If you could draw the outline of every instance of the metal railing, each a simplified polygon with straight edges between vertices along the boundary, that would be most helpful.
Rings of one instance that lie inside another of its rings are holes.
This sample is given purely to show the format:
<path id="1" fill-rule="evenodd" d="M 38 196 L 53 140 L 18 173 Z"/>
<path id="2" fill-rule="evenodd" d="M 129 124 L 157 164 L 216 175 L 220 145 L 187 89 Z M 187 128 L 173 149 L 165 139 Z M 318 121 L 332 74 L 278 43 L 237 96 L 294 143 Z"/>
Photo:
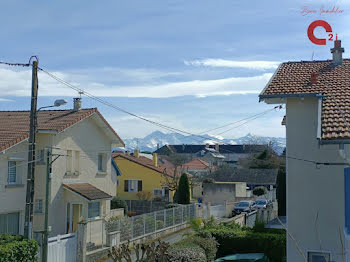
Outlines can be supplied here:
<path id="1" fill-rule="evenodd" d="M 179 225 L 186 222 L 190 219 L 196 217 L 196 209 L 195 204 L 191 204 L 187 205 L 184 205 L 177 207 L 153 212 L 131 217 L 124 217 L 110 220 L 105 223 L 106 233 L 117 231 L 120 231 L 120 241 L 123 242 L 128 240 L 132 240 L 139 237 L 159 231 L 176 225 Z"/>

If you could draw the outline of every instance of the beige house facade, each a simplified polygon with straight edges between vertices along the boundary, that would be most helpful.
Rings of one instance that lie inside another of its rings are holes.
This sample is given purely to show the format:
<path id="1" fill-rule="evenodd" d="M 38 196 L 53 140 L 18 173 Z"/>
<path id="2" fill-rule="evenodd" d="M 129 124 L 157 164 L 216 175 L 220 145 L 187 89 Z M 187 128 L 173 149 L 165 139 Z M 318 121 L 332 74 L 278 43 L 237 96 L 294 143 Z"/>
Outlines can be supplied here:
<path id="1" fill-rule="evenodd" d="M 118 146 L 124 146 L 123 142 L 99 112 L 94 107 L 93 109 L 67 110 L 54 110 L 38 112 L 38 129 L 36 149 L 35 184 L 33 230 L 34 236 L 44 229 L 45 198 L 47 170 L 46 159 L 48 148 L 50 149 L 52 166 L 50 176 L 49 226 L 51 230 L 50 236 L 74 232 L 77 230 L 77 222 L 84 220 L 92 220 L 101 218 L 108 215 L 110 211 L 110 201 L 116 194 L 117 176 L 112 172 L 111 157 L 112 148 Z M 1 199 L 0 212 L 0 233 L 5 232 L 23 234 L 27 166 L 28 144 L 26 137 L 20 141 L 8 147 L 0 153 L 0 172 L 7 175 L 0 176 L 0 195 Z M 13 125 L 13 119 L 24 120 L 30 112 L 7 112 L 12 121 L 8 120 L 8 125 Z M 6 118 L 5 113 L 0 112 L 0 118 Z M 12 222 L 15 217 L 16 223 Z"/>
<path id="2" fill-rule="evenodd" d="M 349 233 L 350 217 L 350 186 L 348 173 L 350 154 L 350 132 L 348 123 L 350 103 L 347 97 L 350 90 L 349 79 L 344 76 L 350 75 L 350 59 L 342 59 L 341 54 L 344 50 L 340 45 L 340 41 L 336 41 L 335 46 L 332 50 L 334 60 L 291 62 L 283 63 L 277 70 L 275 74 L 260 95 L 260 99 L 269 104 L 286 104 L 286 116 L 285 120 L 287 145 L 286 150 L 287 194 L 287 229 L 291 237 L 287 237 L 287 261 L 306 261 L 310 262 L 321 261 L 331 261 L 340 262 L 349 260 L 350 237 Z"/>

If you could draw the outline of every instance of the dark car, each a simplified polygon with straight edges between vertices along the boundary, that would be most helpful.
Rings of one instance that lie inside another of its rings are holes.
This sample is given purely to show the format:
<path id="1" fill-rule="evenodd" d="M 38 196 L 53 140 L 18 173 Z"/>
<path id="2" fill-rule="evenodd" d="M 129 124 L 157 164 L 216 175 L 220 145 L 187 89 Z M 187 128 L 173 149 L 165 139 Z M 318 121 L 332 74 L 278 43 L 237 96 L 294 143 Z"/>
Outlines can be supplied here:
<path id="1" fill-rule="evenodd" d="M 243 212 L 248 212 L 248 213 L 252 211 L 252 206 L 253 208 L 254 202 L 252 201 L 240 201 L 240 202 L 236 204 L 232 212 L 232 216 L 237 215 Z"/>
<path id="2" fill-rule="evenodd" d="M 254 203 L 253 209 L 265 209 L 271 205 L 271 204 L 268 200 L 264 199 L 258 199 L 255 201 L 255 205 Z"/>

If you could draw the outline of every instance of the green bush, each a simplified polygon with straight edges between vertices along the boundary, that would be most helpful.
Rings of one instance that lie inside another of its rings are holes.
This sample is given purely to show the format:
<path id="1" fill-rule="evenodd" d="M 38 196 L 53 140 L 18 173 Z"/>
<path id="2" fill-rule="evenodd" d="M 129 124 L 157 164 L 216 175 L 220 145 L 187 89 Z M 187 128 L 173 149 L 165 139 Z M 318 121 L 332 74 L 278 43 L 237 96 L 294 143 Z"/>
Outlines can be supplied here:
<path id="1" fill-rule="evenodd" d="M 111 201 L 111 209 L 124 208 L 124 214 L 126 215 L 128 211 L 128 207 L 126 201 L 117 196 L 115 196 Z"/>
<path id="2" fill-rule="evenodd" d="M 189 182 L 188 178 L 186 174 L 182 174 L 179 181 L 178 190 L 178 203 L 181 204 L 190 204 L 190 189 Z"/>
<path id="3" fill-rule="evenodd" d="M 6 234 L 0 236 L 0 262 L 32 262 L 38 260 L 37 255 L 39 247 L 37 242 L 34 240 L 28 240 L 21 236 L 14 236 Z"/>
<path id="4" fill-rule="evenodd" d="M 193 235 L 171 246 L 168 251 L 169 257 L 168 261 L 202 261 L 200 262 L 209 261 L 214 261 L 216 256 L 218 242 L 217 244 L 216 240 L 211 236 L 204 238 L 197 235 Z"/>
<path id="5" fill-rule="evenodd" d="M 168 250 L 168 261 L 175 262 L 181 261 L 182 262 L 201 262 L 206 261 L 206 257 L 205 250 L 197 244 L 188 242 L 189 241 L 181 241 L 171 246 Z"/>
<path id="6" fill-rule="evenodd" d="M 267 192 L 267 191 L 266 187 L 262 186 L 258 186 L 260 187 L 255 187 L 253 190 L 253 194 L 257 196 L 265 195 Z"/>
<path id="7" fill-rule="evenodd" d="M 202 229 L 199 233 L 200 236 L 209 236 L 211 235 L 218 241 L 219 245 L 217 257 L 221 257 L 236 253 L 265 253 L 270 258 L 271 262 L 277 262 L 286 261 L 286 236 L 285 232 L 268 229 L 261 230 L 263 229 L 257 227 L 255 232 L 253 229 L 236 227 L 238 226 L 231 227 L 227 225 L 220 225 L 215 227 Z"/>

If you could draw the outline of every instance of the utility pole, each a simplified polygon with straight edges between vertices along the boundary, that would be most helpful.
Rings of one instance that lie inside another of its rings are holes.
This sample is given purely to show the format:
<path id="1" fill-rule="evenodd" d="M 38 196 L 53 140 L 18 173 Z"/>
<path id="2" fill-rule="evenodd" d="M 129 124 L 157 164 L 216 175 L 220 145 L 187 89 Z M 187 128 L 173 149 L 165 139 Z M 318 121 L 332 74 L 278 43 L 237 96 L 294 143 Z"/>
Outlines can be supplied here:
<path id="1" fill-rule="evenodd" d="M 51 175 L 51 164 L 52 166 L 51 157 L 51 150 L 49 147 L 47 150 L 47 158 L 46 162 L 47 166 L 46 173 L 46 185 L 45 206 L 45 213 L 43 237 L 42 252 L 42 260 L 43 262 L 47 262 L 48 260 L 48 238 L 49 232 L 48 221 L 49 209 L 50 195 Z"/>
<path id="2" fill-rule="evenodd" d="M 38 67 L 38 61 L 33 61 L 32 70 L 32 81 L 31 104 L 30 120 L 29 137 L 29 145 L 28 160 L 27 177 L 26 200 L 25 213 L 24 236 L 29 239 L 33 238 L 32 237 L 32 230 L 33 212 L 34 190 L 34 183 L 35 161 L 35 143 L 37 123 L 37 107 L 38 85 L 38 77 L 37 73 Z"/>

